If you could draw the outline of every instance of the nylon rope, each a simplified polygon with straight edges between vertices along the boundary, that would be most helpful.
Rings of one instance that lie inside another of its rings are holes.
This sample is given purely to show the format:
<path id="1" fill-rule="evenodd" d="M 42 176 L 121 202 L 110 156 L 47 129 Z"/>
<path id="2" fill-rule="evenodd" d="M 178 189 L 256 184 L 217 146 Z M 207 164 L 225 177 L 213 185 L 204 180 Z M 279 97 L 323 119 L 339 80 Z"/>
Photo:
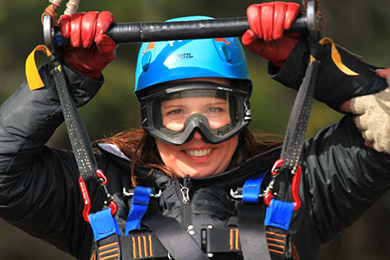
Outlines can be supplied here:
<path id="1" fill-rule="evenodd" d="M 54 25 L 57 25 L 57 16 L 56 12 L 57 10 L 61 5 L 63 1 L 64 0 L 49 0 L 49 1 L 51 4 L 45 8 L 45 9 L 41 16 L 41 21 L 43 25 L 43 17 L 46 15 L 50 15 L 53 19 Z M 77 10 L 79 6 L 80 0 L 69 0 L 66 5 L 66 8 L 64 12 L 64 15 L 68 15 L 74 14 Z"/>

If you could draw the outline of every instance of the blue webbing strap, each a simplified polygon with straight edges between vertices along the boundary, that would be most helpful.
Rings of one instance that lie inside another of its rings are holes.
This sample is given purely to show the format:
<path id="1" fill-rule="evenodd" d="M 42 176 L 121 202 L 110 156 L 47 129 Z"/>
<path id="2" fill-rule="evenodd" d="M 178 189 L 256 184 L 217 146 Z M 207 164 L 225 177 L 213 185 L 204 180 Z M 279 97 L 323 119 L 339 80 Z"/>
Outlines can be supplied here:
<path id="1" fill-rule="evenodd" d="M 120 235 L 120 231 L 117 224 L 115 217 L 113 217 L 111 212 L 111 208 L 107 208 L 107 209 L 102 210 L 95 213 L 91 213 L 89 216 L 90 224 L 92 228 L 94 236 L 95 241 L 97 241 L 105 238 L 111 235 L 115 234 Z"/>
<path id="2" fill-rule="evenodd" d="M 242 202 L 247 203 L 258 203 L 259 195 L 260 194 L 262 181 L 265 175 L 268 170 L 267 170 L 262 173 L 251 178 L 246 181 L 243 187 L 242 196 Z"/>
<path id="3" fill-rule="evenodd" d="M 290 259 L 292 253 L 291 250 L 291 241 L 289 238 L 288 232 L 291 220 L 294 210 L 294 202 L 288 202 L 275 199 L 272 199 L 269 206 L 266 210 L 266 214 L 264 222 L 266 226 L 266 236 L 269 249 L 272 259 L 281 260 Z"/>
<path id="4" fill-rule="evenodd" d="M 289 202 L 273 199 L 272 199 L 270 204 L 268 208 L 266 210 L 265 225 L 267 226 L 271 226 L 279 228 L 288 231 L 292 216 L 294 209 L 294 202 Z"/>
<path id="5" fill-rule="evenodd" d="M 133 198 L 132 199 L 130 211 L 127 220 L 125 231 L 125 235 L 128 236 L 130 231 L 137 229 L 139 229 L 141 224 L 141 220 L 148 208 L 150 197 L 151 192 L 152 192 L 151 188 L 146 187 L 136 186 L 134 192 Z"/>
<path id="6" fill-rule="evenodd" d="M 89 214 L 89 221 L 93 231 L 94 237 L 96 244 L 95 254 L 96 260 L 109 260 L 120 259 L 120 255 L 121 253 L 119 240 L 120 232 L 115 218 L 111 212 L 111 207 L 94 213 Z"/>

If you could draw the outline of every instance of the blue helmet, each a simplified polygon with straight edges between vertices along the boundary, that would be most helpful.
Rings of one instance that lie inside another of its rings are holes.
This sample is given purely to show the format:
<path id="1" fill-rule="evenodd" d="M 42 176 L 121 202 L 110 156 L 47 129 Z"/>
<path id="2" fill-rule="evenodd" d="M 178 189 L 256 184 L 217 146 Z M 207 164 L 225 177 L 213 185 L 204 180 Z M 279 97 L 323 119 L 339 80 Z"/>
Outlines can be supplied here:
<path id="1" fill-rule="evenodd" d="M 249 85 L 251 84 L 244 51 L 238 38 L 233 37 L 229 38 L 204 39 L 188 40 L 180 40 L 143 43 L 140 49 L 137 62 L 135 78 L 135 93 L 161 83 L 175 80 L 192 78 L 209 77 L 225 78 L 243 80 L 247 80 Z M 206 16 L 191 16 L 172 19 L 166 22 L 210 19 L 214 19 Z"/>
<path id="2" fill-rule="evenodd" d="M 143 43 L 140 49 L 137 62 L 135 80 L 135 92 L 141 104 L 142 127 L 151 135 L 169 144 L 180 145 L 191 140 L 195 132 L 199 132 L 202 136 L 204 141 L 216 144 L 227 140 L 238 134 L 251 120 L 249 101 L 252 85 L 249 75 L 244 51 L 238 38 L 226 38 L 165 41 Z M 201 111 L 192 108 L 193 102 L 188 102 L 181 108 L 166 112 L 166 104 L 174 102 L 196 101 L 195 104 L 202 103 L 199 97 L 211 107 Z M 238 80 L 239 82 L 233 81 L 228 85 L 202 80 L 171 82 L 173 81 L 194 78 L 221 78 Z M 192 16 L 168 20 L 167 22 L 193 20 L 214 19 L 206 16 Z M 175 117 L 171 124 L 166 120 Z M 195 113 L 181 113 L 188 110 Z M 218 101 L 217 104 L 210 104 L 214 101 Z"/>

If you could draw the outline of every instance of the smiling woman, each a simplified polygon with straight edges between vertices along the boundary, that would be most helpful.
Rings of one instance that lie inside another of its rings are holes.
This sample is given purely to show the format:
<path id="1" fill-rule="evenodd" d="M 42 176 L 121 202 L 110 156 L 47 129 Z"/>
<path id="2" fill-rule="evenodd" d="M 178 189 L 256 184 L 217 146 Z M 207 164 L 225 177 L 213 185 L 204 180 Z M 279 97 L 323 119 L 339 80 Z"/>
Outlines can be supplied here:
<path id="1" fill-rule="evenodd" d="M 235 99 L 229 96 L 229 92 L 219 90 L 193 89 L 170 94 L 161 97 L 161 102 L 155 101 L 157 107 L 161 103 L 161 126 L 167 130 L 172 131 L 174 135 L 183 131 L 194 120 L 203 121 L 210 132 L 218 134 L 228 131 L 235 126 L 232 120 L 237 121 L 236 108 L 239 103 L 232 101 Z M 238 141 L 238 137 L 234 136 L 229 140 L 215 144 L 205 143 L 202 138 L 200 127 L 195 132 L 191 131 L 192 137 L 190 137 L 191 141 L 181 146 L 176 146 L 156 139 L 157 148 L 161 157 L 162 161 L 168 168 L 173 169 L 176 177 L 182 178 L 187 175 L 194 177 L 206 177 L 221 173 L 227 168 L 237 147 Z M 155 117 L 159 117 L 155 114 L 153 122 L 160 121 Z M 159 131 L 164 131 L 161 127 Z"/>

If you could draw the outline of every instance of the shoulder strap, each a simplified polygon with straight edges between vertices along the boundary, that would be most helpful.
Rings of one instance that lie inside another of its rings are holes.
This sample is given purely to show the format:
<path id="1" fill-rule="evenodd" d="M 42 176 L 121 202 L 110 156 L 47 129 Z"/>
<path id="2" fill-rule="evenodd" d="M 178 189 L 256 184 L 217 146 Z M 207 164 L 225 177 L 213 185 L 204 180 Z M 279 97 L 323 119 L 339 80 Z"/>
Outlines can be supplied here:
<path id="1" fill-rule="evenodd" d="M 264 208 L 262 204 L 246 204 L 242 202 L 239 202 L 238 207 L 238 211 L 239 229 L 240 233 L 239 238 L 241 244 L 242 252 L 243 256 L 245 260 L 270 260 L 270 254 L 268 248 L 265 232 L 265 228 L 263 223 L 264 215 Z"/>
<path id="2" fill-rule="evenodd" d="M 254 176 L 246 181 L 243 187 L 242 194 L 242 201 L 238 202 L 237 212 L 238 210 L 238 222 L 240 234 L 239 238 L 241 245 L 243 256 L 245 260 L 271 260 L 267 243 L 264 222 L 264 204 L 259 204 L 259 196 L 261 193 L 261 185 L 264 177 L 268 171 L 261 172 L 261 174 Z"/>

